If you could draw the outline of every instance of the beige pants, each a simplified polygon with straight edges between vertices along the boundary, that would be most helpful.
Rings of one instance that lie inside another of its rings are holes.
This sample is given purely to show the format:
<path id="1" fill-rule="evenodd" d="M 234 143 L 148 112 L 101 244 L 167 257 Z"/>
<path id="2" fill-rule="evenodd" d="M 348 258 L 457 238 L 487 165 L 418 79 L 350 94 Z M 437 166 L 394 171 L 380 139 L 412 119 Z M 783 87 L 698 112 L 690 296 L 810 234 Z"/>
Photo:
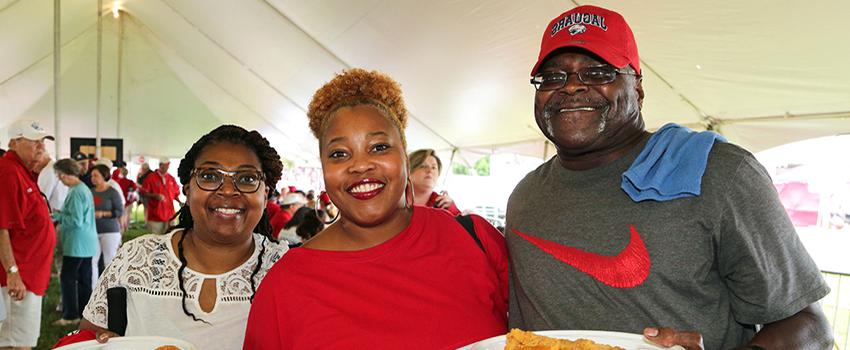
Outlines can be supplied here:
<path id="1" fill-rule="evenodd" d="M 0 328 L 0 347 L 36 347 L 40 332 L 41 322 L 42 296 L 36 295 L 28 290 L 24 295 L 24 299 L 19 301 L 11 298 L 6 287 L 0 288 L 0 297 L 5 305 L 7 316 Z"/>

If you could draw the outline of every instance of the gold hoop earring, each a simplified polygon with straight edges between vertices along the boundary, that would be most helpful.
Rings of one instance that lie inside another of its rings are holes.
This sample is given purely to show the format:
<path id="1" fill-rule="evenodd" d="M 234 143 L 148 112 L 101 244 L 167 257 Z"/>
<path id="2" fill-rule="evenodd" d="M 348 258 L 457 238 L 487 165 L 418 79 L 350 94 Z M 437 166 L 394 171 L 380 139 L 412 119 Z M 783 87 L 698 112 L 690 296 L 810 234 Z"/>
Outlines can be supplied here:
<path id="1" fill-rule="evenodd" d="M 319 208 L 321 201 L 322 200 L 317 200 L 315 205 L 314 206 L 314 210 L 316 217 L 326 225 L 328 225 L 332 224 L 338 219 L 340 215 L 340 211 L 337 211 L 337 215 L 336 215 L 328 221 L 325 221 L 323 216 L 319 214 Z M 329 212 L 324 212 L 326 213 L 329 218 L 330 216 Z"/>
<path id="2" fill-rule="evenodd" d="M 405 208 L 410 209 L 412 209 L 414 205 L 414 193 L 409 178 L 408 178 L 406 183 L 404 196 L 405 194 Z"/>

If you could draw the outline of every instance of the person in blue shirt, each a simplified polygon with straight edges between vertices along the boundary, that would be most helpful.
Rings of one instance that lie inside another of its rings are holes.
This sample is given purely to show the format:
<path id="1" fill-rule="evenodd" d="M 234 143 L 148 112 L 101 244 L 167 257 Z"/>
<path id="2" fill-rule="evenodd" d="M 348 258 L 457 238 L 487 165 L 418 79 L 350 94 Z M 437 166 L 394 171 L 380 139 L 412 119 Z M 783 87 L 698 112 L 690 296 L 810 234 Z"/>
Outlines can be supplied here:
<path id="1" fill-rule="evenodd" d="M 68 193 L 61 210 L 53 214 L 53 218 L 57 225 L 62 246 L 63 258 L 60 280 L 63 308 L 63 314 L 62 318 L 54 322 L 54 325 L 62 326 L 79 322 L 82 312 L 92 292 L 92 269 L 91 261 L 98 248 L 98 241 L 95 220 L 95 212 L 93 196 L 89 188 L 79 177 L 80 167 L 73 159 L 61 159 L 54 164 L 54 169 L 61 182 L 69 188 Z"/>

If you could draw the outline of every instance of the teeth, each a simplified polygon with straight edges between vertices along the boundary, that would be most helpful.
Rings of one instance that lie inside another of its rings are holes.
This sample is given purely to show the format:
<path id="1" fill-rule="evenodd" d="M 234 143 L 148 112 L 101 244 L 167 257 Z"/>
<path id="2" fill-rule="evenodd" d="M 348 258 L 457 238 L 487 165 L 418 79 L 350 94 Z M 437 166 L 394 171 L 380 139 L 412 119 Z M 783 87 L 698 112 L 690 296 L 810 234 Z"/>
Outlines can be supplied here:
<path id="1" fill-rule="evenodd" d="M 215 211 L 223 214 L 232 215 L 238 214 L 243 210 L 231 208 L 216 208 Z"/>
<path id="2" fill-rule="evenodd" d="M 380 188 L 384 187 L 384 185 L 383 184 L 375 183 L 365 183 L 356 186 L 351 189 L 350 192 L 355 193 L 361 193 L 373 191 Z"/>
<path id="3" fill-rule="evenodd" d="M 558 111 L 561 112 L 565 112 L 584 111 L 592 111 L 596 109 L 592 107 L 579 107 L 577 108 L 565 108 Z"/>

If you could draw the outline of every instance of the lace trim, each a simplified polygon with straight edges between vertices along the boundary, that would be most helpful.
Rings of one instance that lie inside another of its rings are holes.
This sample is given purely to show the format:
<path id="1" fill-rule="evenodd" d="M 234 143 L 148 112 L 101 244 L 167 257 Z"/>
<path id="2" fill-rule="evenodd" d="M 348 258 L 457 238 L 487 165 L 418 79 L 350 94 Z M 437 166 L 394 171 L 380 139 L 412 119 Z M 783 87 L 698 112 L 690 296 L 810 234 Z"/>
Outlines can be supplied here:
<path id="1" fill-rule="evenodd" d="M 130 292 L 138 292 L 157 297 L 182 297 L 177 278 L 180 263 L 170 246 L 171 238 L 179 229 L 165 235 L 147 235 L 133 240 L 122 246 L 118 253 L 102 275 L 84 312 L 84 317 L 96 325 L 105 327 L 108 311 L 106 303 L 106 290 L 113 287 L 124 287 Z M 254 252 L 246 263 L 229 272 L 215 276 L 219 302 L 232 302 L 249 301 L 252 293 L 250 278 L 257 263 L 261 245 L 266 248 L 262 260 L 263 265 L 255 277 L 255 286 L 258 286 L 270 268 L 288 249 L 287 245 L 271 242 L 265 237 L 255 233 L 254 238 L 256 243 Z M 187 300 L 197 299 L 204 279 L 211 277 L 186 269 L 183 274 Z"/>

